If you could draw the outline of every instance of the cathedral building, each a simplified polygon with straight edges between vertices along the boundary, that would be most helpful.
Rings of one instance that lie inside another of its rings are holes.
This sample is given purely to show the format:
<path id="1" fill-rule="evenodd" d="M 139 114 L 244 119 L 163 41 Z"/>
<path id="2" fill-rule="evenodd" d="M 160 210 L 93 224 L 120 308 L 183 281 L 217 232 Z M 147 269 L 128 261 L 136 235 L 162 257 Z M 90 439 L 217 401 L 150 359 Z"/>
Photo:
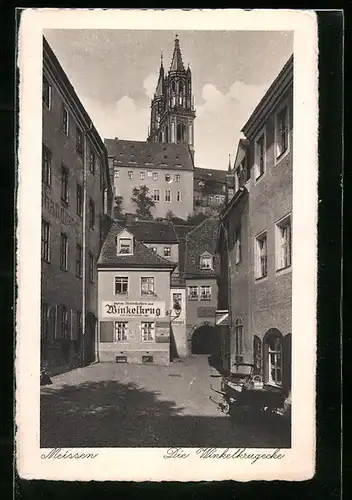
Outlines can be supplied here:
<path id="1" fill-rule="evenodd" d="M 151 104 L 151 112 L 150 129 L 148 137 L 148 142 L 157 142 L 176 143 L 183 144 L 189 148 L 194 159 L 194 123 L 195 115 L 194 100 L 192 92 L 192 77 L 190 67 L 186 70 L 183 63 L 179 40 L 176 34 L 173 54 L 169 72 L 165 77 L 163 62 L 163 57 L 161 57 L 161 62 L 158 81 L 154 97 Z"/>
<path id="2" fill-rule="evenodd" d="M 192 77 L 190 68 L 185 69 L 182 58 L 179 40 L 176 35 L 170 69 L 166 75 L 162 58 L 155 92 L 151 104 L 151 115 L 147 141 L 128 141 L 117 139 L 105 139 L 105 143 L 108 153 L 110 174 L 113 181 L 115 196 L 122 198 L 122 209 L 124 213 L 136 213 L 136 204 L 131 200 L 133 189 L 142 186 L 147 186 L 149 195 L 155 203 L 152 213 L 153 218 L 164 218 L 168 213 L 172 212 L 174 216 L 184 219 L 193 214 L 194 154 L 194 125 L 195 113 L 192 90 Z"/>

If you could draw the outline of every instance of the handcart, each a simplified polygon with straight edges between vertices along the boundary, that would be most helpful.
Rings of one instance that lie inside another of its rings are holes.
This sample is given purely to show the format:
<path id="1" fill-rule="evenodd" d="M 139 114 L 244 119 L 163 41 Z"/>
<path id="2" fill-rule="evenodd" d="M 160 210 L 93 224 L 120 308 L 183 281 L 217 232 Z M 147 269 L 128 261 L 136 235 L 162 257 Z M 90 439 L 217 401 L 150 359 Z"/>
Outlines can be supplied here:
<path id="1" fill-rule="evenodd" d="M 281 391 L 277 388 L 270 387 L 264 385 L 260 376 L 252 374 L 252 369 L 250 374 L 243 376 L 237 374 L 233 374 L 222 377 L 220 392 L 210 386 L 213 391 L 221 395 L 220 401 L 217 401 L 210 396 L 211 400 L 216 403 L 222 412 L 236 419 L 241 420 L 247 417 L 253 417 L 258 416 L 264 412 L 272 414 L 280 414 L 284 406 L 284 397 Z"/>

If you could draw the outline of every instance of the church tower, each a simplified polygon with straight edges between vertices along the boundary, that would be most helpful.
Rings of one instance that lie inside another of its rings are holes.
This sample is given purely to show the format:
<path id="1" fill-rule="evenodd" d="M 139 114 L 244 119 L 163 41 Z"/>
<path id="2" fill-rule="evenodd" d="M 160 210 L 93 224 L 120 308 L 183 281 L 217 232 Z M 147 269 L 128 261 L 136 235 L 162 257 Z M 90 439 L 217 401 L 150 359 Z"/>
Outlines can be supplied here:
<path id="1" fill-rule="evenodd" d="M 150 128 L 147 141 L 154 142 L 179 143 L 188 146 L 194 158 L 194 122 L 195 116 L 194 101 L 192 91 L 192 78 L 191 71 L 189 67 L 185 70 L 182 58 L 178 36 L 176 34 L 174 49 L 171 64 L 168 74 L 165 76 L 163 64 L 163 58 L 161 55 L 161 61 L 158 80 L 155 93 L 151 103 L 151 113 Z"/>

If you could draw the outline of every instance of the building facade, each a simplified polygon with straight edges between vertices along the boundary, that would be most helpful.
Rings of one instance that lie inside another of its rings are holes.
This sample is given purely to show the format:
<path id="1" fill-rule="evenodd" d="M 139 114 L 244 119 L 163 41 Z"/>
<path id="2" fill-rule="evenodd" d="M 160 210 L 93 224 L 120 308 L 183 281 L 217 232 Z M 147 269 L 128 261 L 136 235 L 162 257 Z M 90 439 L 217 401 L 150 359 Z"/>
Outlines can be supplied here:
<path id="1" fill-rule="evenodd" d="M 148 196 L 152 198 L 155 204 L 151 211 L 153 218 L 165 218 L 171 211 L 175 216 L 185 220 L 193 213 L 193 160 L 189 148 L 183 144 L 160 143 L 137 141 L 126 141 L 115 138 L 105 140 L 108 153 L 110 174 L 114 188 L 114 195 L 122 198 L 123 202 L 122 209 L 124 213 L 136 213 L 137 205 L 132 200 L 133 189 L 143 186 L 148 187 Z"/>
<path id="2" fill-rule="evenodd" d="M 102 248 L 98 263 L 99 305 L 99 361 L 107 362 L 148 363 L 167 366 L 170 361 L 170 327 L 172 306 L 170 298 L 170 286 L 171 274 L 175 267 L 171 261 L 158 255 L 137 240 L 131 231 L 114 223 L 111 228 Z"/>
<path id="3" fill-rule="evenodd" d="M 106 150 L 103 143 L 89 117 L 47 41 L 43 38 L 42 137 L 42 241 L 41 296 L 41 359 L 51 373 L 60 372 L 74 366 L 82 366 L 94 361 L 96 350 L 97 293 L 96 265 L 106 226 L 110 219 L 112 204 L 112 195 Z"/>
<path id="4" fill-rule="evenodd" d="M 224 207 L 226 195 L 226 176 L 228 172 L 224 170 L 207 169 L 196 167 L 194 169 L 194 213 L 214 214 L 213 215 L 221 211 Z"/>
<path id="5" fill-rule="evenodd" d="M 218 249 L 221 261 L 219 303 L 218 308 L 229 312 L 229 326 L 222 329 L 223 339 L 222 360 L 224 369 L 235 373 L 243 369 L 243 364 L 253 364 L 255 373 L 262 377 L 266 387 L 283 392 L 286 397 L 290 393 L 291 383 L 292 257 L 291 252 L 292 229 L 293 115 L 293 57 L 291 57 L 256 108 L 242 130 L 246 138 L 240 142 L 234 167 L 229 177 L 234 195 L 220 215 L 221 221 L 218 242 Z"/>
<path id="6" fill-rule="evenodd" d="M 187 348 L 188 354 L 192 353 L 197 354 L 197 353 L 212 354 L 217 343 L 217 334 L 213 326 L 217 304 L 218 289 L 217 278 L 219 270 L 219 257 L 216 253 L 216 238 L 219 224 L 217 218 L 207 218 L 200 224 L 186 235 L 183 279 L 185 280 L 186 296 L 186 306 L 187 322 L 186 326 L 187 340 Z"/>

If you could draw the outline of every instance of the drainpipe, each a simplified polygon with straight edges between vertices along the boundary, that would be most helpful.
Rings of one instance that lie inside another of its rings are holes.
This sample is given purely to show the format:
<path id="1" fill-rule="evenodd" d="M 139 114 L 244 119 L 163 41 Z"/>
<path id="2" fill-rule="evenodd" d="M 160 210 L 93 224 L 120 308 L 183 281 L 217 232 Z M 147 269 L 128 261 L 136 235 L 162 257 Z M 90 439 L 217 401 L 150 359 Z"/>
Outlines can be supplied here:
<path id="1" fill-rule="evenodd" d="M 227 230 L 223 223 L 221 222 L 222 227 L 224 231 L 225 237 L 224 239 L 226 247 L 227 259 L 227 275 L 228 281 L 227 279 L 228 295 L 228 305 L 229 321 L 228 332 L 229 340 L 228 344 L 229 350 L 229 368 L 231 372 L 231 350 L 232 346 L 231 343 L 232 321 L 232 310 L 231 298 L 232 294 L 231 293 L 232 289 L 231 284 L 231 264 L 229 256 L 229 235 Z"/>
<path id="2" fill-rule="evenodd" d="M 82 367 L 86 366 L 85 365 L 86 331 L 86 291 L 87 271 L 86 267 L 87 263 L 86 253 L 87 247 L 87 240 L 86 242 L 87 234 L 87 164 L 87 133 L 85 130 L 84 134 L 83 151 L 83 196 L 82 231 L 82 254 L 83 252 L 82 261 Z"/>

